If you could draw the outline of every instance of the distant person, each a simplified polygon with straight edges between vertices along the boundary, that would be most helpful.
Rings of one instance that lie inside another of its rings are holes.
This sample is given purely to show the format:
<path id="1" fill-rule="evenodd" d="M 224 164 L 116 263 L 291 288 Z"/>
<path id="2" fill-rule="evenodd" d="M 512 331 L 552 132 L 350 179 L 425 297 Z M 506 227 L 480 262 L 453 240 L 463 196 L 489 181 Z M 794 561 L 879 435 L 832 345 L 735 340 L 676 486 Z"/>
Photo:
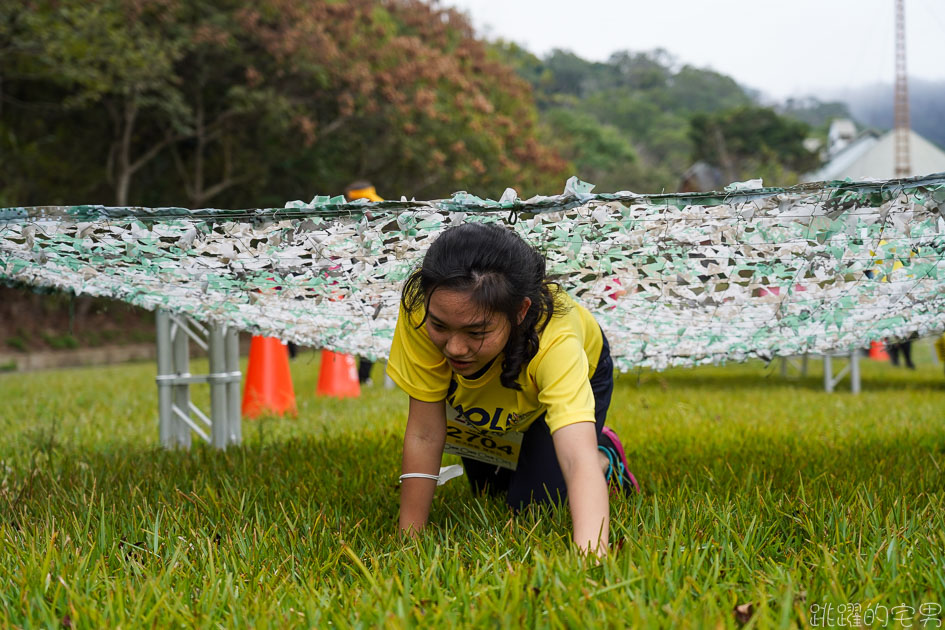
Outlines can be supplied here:
<path id="1" fill-rule="evenodd" d="M 369 181 L 363 180 L 359 180 L 351 183 L 345 189 L 344 195 L 347 201 L 353 201 L 359 199 L 366 199 L 373 202 L 378 202 L 385 201 L 377 193 L 374 187 Z M 373 365 L 373 362 L 365 357 L 359 357 L 358 376 L 360 383 L 369 385 L 372 381 L 370 376 Z"/>
<path id="2" fill-rule="evenodd" d="M 897 367 L 899 364 L 899 358 L 901 354 L 908 369 L 916 369 L 912 360 L 911 353 L 911 349 L 912 339 L 907 339 L 897 343 L 891 343 L 887 344 L 887 351 L 889 355 L 891 363 Z"/>

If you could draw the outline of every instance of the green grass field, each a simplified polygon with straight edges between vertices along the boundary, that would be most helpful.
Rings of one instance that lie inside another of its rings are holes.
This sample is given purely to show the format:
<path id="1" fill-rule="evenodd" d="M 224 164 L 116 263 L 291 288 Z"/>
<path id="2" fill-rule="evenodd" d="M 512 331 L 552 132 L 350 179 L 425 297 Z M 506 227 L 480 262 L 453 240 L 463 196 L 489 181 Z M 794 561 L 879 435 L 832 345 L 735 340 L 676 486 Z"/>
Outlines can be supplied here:
<path id="1" fill-rule="evenodd" d="M 198 444 L 189 452 L 165 452 L 158 445 L 155 367 L 148 364 L 0 376 L 0 626 L 5 627 L 570 627 L 777 627 L 849 625 L 851 620 L 875 627 L 935 628 L 945 614 L 945 379 L 923 343 L 915 349 L 921 364 L 915 372 L 863 361 L 863 394 L 851 396 L 845 383 L 834 395 L 822 392 L 818 360 L 807 379 L 782 379 L 775 365 L 750 364 L 619 376 L 609 420 L 623 438 L 644 494 L 612 501 L 612 539 L 617 549 L 600 566 L 585 562 L 571 547 L 568 510 L 536 510 L 512 517 L 501 501 L 472 497 L 464 477 L 438 489 L 430 528 L 418 541 L 405 543 L 396 535 L 400 446 L 406 408 L 405 395 L 374 384 L 358 400 L 316 400 L 317 361 L 306 353 L 292 363 L 300 417 L 244 422 L 244 445 L 223 453 Z"/>

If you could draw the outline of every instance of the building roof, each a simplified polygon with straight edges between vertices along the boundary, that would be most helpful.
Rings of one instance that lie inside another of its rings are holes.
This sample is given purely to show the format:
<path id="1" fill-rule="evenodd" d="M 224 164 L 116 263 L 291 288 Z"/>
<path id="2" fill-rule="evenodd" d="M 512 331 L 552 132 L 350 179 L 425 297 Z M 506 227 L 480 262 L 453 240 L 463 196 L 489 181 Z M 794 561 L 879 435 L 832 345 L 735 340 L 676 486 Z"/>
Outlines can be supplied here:
<path id="1" fill-rule="evenodd" d="M 849 179 L 860 180 L 865 178 L 880 179 L 894 179 L 900 177 L 895 171 L 894 148 L 895 132 L 891 130 L 882 135 L 871 132 L 865 132 L 848 145 L 820 169 L 804 176 L 804 181 L 824 181 Z M 945 152 L 915 132 L 910 130 L 909 144 L 910 148 L 910 177 L 945 172 Z"/>

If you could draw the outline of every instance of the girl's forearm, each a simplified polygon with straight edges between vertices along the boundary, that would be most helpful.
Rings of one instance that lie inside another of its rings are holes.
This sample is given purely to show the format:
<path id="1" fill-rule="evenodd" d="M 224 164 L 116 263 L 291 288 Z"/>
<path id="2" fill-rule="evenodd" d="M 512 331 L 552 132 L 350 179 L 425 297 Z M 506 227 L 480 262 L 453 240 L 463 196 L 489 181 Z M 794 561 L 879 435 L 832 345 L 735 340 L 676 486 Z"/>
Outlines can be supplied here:
<path id="1" fill-rule="evenodd" d="M 427 523 L 436 484 L 436 480 L 420 478 L 403 479 L 401 486 L 401 500 L 399 524 L 401 530 L 408 534 L 414 534 L 420 531 Z M 437 436 L 433 439 L 417 438 L 409 434 L 405 436 L 402 466 L 402 474 L 413 473 L 438 474 L 442 455 L 444 441 Z"/>
<path id="2" fill-rule="evenodd" d="M 409 535 L 416 534 L 427 524 L 436 482 L 428 479 L 404 479 L 401 488 L 401 502 L 399 522 L 400 530 Z"/>
<path id="3" fill-rule="evenodd" d="M 572 515 L 574 543 L 585 553 L 590 552 L 602 557 L 607 553 L 609 536 L 609 502 L 606 482 L 600 468 L 595 465 L 588 465 L 572 473 L 573 477 L 568 482 L 569 489 L 568 493 L 570 510 Z"/>
<path id="4" fill-rule="evenodd" d="M 566 425 L 552 434 L 556 453 L 566 484 L 573 525 L 574 541 L 582 551 L 602 555 L 607 552 L 609 536 L 609 503 L 607 486 L 598 451 L 595 424 L 589 421 Z"/>

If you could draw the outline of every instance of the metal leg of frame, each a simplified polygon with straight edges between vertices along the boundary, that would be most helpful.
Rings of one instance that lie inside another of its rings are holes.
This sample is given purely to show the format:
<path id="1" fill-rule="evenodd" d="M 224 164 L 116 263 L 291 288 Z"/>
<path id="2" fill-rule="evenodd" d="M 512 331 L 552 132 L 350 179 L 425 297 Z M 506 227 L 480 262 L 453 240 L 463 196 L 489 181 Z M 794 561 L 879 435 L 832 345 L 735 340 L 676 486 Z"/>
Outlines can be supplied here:
<path id="1" fill-rule="evenodd" d="M 211 377 L 209 383 L 211 398 L 211 442 L 214 447 L 220 449 L 226 449 L 229 433 L 228 428 L 229 416 L 227 406 L 228 401 L 227 392 L 228 385 L 225 379 L 219 377 L 228 373 L 226 362 L 226 350 L 224 342 L 224 332 L 222 324 L 210 324 L 208 349 L 209 353 L 209 368 Z"/>
<path id="2" fill-rule="evenodd" d="M 781 357 L 780 362 L 780 374 L 782 378 L 788 378 L 790 370 L 792 366 L 799 370 L 799 377 L 803 378 L 807 376 L 808 370 L 808 354 L 804 353 L 798 357 Z"/>
<path id="3" fill-rule="evenodd" d="M 228 443 L 235 444 L 241 444 L 241 379 L 238 330 L 229 326 L 224 333 L 226 370 L 233 378 L 226 384 L 227 410 Z"/>
<path id="4" fill-rule="evenodd" d="M 832 357 L 829 355 L 823 355 L 824 373 L 824 387 L 826 392 L 830 393 L 834 391 L 836 385 L 848 374 L 850 375 L 851 385 L 851 393 L 855 394 L 859 394 L 861 390 L 861 386 L 859 356 L 858 352 L 855 350 L 847 355 L 848 361 L 847 365 L 834 376 L 833 371 Z"/>
<path id="5" fill-rule="evenodd" d="M 173 442 L 171 436 L 173 422 L 173 385 L 167 380 L 174 376 L 173 359 L 173 351 L 170 333 L 171 323 L 169 314 L 163 310 L 157 310 L 156 315 L 157 349 L 157 374 L 159 425 L 160 443 L 166 448 L 173 447 Z"/>
<path id="6" fill-rule="evenodd" d="M 161 443 L 165 448 L 181 447 L 190 448 L 192 431 L 219 450 L 231 444 L 238 444 L 241 440 L 240 396 L 241 378 L 238 336 L 238 330 L 215 324 L 205 327 L 182 316 L 178 316 L 159 310 L 156 314 L 158 354 L 159 425 Z M 189 345 L 191 340 L 209 352 L 209 374 L 195 375 L 189 374 Z M 190 401 L 190 385 L 207 383 L 210 388 L 211 409 L 209 417 Z"/>
<path id="7" fill-rule="evenodd" d="M 859 355 L 859 351 L 855 350 L 851 352 L 849 360 L 851 381 L 851 390 L 853 394 L 859 394 L 861 390 Z"/>
<path id="8" fill-rule="evenodd" d="M 172 345 L 174 353 L 174 369 L 177 376 L 186 378 L 190 376 L 189 369 L 189 338 L 184 329 L 179 325 L 172 325 Z M 191 445 L 191 427 L 179 417 L 175 416 L 172 423 L 171 439 L 173 445 L 189 449 Z M 190 418 L 191 414 L 190 407 L 189 383 L 178 383 L 173 386 L 174 393 L 173 398 L 175 407 L 180 415 Z"/>

